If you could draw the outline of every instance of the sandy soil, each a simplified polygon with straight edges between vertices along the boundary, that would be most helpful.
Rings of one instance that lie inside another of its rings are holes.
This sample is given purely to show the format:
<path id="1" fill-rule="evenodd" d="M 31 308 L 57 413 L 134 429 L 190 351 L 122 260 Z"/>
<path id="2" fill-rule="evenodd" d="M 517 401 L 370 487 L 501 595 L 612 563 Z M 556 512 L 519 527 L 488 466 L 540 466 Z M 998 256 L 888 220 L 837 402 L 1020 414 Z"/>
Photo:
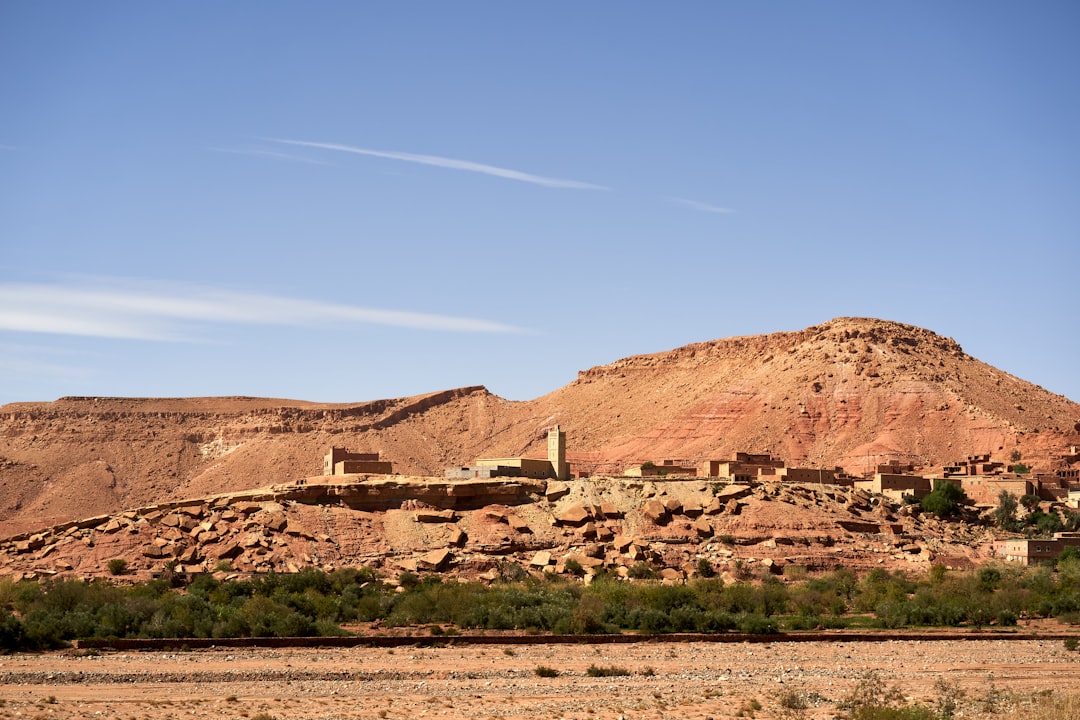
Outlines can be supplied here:
<path id="1" fill-rule="evenodd" d="M 958 685 L 965 693 L 964 717 L 984 716 L 986 701 L 1001 694 L 1012 701 L 1042 690 L 1076 688 L 1080 682 L 1080 656 L 1065 649 L 1060 639 L 1034 641 L 894 641 L 874 643 L 666 644 L 619 645 L 357 648 L 353 649 L 221 650 L 131 653 L 111 652 L 82 657 L 77 651 L 0 656 L 0 718 L 115 718 L 147 720 L 162 718 L 312 719 L 347 718 L 678 718 L 785 717 L 832 718 L 836 702 L 844 697 L 867 669 L 873 668 L 908 697 L 932 703 L 939 678 Z M 812 706 L 796 713 L 780 706 L 781 693 L 793 690 L 803 693 Z M 586 674 L 589 666 L 626 668 L 630 676 L 592 678 Z M 534 670 L 541 665 L 559 671 L 557 678 L 539 677 Z"/>

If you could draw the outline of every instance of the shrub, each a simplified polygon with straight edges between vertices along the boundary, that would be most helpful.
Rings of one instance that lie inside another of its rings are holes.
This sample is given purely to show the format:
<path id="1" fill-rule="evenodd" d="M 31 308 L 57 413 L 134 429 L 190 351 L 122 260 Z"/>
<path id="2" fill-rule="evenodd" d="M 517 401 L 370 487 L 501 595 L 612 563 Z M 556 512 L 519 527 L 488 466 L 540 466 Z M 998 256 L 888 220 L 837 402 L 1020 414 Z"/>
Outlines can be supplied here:
<path id="1" fill-rule="evenodd" d="M 0 608 L 0 654 L 17 651 L 23 647 L 25 635 L 23 625 L 19 619 L 3 608 Z"/>
<path id="2" fill-rule="evenodd" d="M 566 572 L 577 577 L 582 577 L 585 573 L 583 566 L 575 559 L 571 558 L 566 560 L 564 565 Z"/>
<path id="3" fill-rule="evenodd" d="M 966 694 L 956 680 L 950 681 L 939 676 L 934 685 L 936 695 L 935 702 L 937 710 L 937 717 L 945 719 L 952 718 L 955 714 L 960 702 Z"/>
<path id="4" fill-rule="evenodd" d="M 984 567 L 978 571 L 977 575 L 980 590 L 987 591 L 992 591 L 1000 586 L 1001 578 L 1001 571 L 995 567 Z"/>
<path id="5" fill-rule="evenodd" d="M 591 665 L 587 668 L 586 672 L 589 677 L 606 677 L 629 676 L 631 672 L 625 668 L 617 666 L 601 666 Z"/>
<path id="6" fill-rule="evenodd" d="M 559 671 L 550 667 L 541 665 L 534 668 L 534 674 L 540 677 L 550 678 L 559 676 Z"/>
<path id="7" fill-rule="evenodd" d="M 523 581 L 529 577 L 528 571 L 519 564 L 514 562 L 506 561 L 501 561 L 498 565 L 497 569 L 498 575 L 498 581 L 507 583 Z"/>
<path id="8" fill-rule="evenodd" d="M 750 634 L 774 634 L 778 632 L 778 626 L 776 621 L 759 614 L 754 613 L 745 615 L 740 618 L 737 625 L 739 632 Z"/>
<path id="9" fill-rule="evenodd" d="M 778 698 L 778 704 L 783 708 L 787 710 L 804 710 L 809 707 L 809 703 L 805 695 L 800 691 L 793 689 L 789 689 L 781 692 Z"/>
<path id="10" fill-rule="evenodd" d="M 1056 512 L 1052 511 L 1041 515 L 1037 520 L 1036 525 L 1039 531 L 1046 536 L 1051 536 L 1055 533 L 1060 532 L 1063 528 L 1063 524 L 1059 515 Z"/>
<path id="11" fill-rule="evenodd" d="M 115 558 L 108 561 L 107 565 L 109 573 L 114 576 L 122 575 L 126 573 L 128 568 L 128 564 L 126 560 L 121 558 Z"/>
<path id="12" fill-rule="evenodd" d="M 843 717 L 853 720 L 934 720 L 941 717 L 929 708 L 917 705 L 905 707 L 903 695 L 898 688 L 888 686 L 876 671 L 869 671 L 861 676 L 858 682 L 849 694 L 837 703 L 837 708 L 847 712 Z M 939 687 L 939 700 L 942 691 Z"/>

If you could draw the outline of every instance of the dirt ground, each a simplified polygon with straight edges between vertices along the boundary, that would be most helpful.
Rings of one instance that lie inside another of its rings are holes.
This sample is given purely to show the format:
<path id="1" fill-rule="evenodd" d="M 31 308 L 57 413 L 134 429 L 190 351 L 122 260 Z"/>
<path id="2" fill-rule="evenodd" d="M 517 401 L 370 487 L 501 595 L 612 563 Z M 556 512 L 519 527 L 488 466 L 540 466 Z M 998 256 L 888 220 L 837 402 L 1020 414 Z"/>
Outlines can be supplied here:
<path id="1" fill-rule="evenodd" d="M 939 679 L 958 687 L 963 717 L 988 716 L 1037 692 L 1080 687 L 1080 654 L 1067 650 L 1060 639 L 1011 641 L 977 640 L 739 644 L 719 643 L 645 643 L 629 645 L 557 645 L 422 647 L 326 649 L 217 649 L 186 652 L 102 652 L 98 656 L 78 651 L 0 656 L 0 718 L 112 718 L 135 720 L 174 718 L 234 718 L 238 720 L 361 718 L 669 718 L 832 718 L 840 701 L 870 668 L 910 699 L 933 703 Z M 629 676 L 589 677 L 588 667 L 624 668 Z M 781 705 L 785 693 L 804 699 L 809 707 L 796 711 Z M 537 675 L 539 666 L 559 672 L 554 678 Z"/>

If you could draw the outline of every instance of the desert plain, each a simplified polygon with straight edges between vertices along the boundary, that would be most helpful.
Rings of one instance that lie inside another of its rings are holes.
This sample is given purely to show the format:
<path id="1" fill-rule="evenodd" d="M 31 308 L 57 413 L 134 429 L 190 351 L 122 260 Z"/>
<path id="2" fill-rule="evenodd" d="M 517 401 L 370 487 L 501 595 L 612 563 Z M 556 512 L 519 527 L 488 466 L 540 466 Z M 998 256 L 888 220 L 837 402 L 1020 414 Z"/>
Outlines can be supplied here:
<path id="1" fill-rule="evenodd" d="M 957 702 L 956 717 L 993 717 L 1020 710 L 1042 693 L 1068 693 L 1080 683 L 1080 656 L 1066 648 L 1059 633 L 1064 628 L 1052 621 L 1044 625 L 1046 639 L 891 640 L 868 642 L 644 642 L 632 644 L 515 645 L 411 645 L 393 648 L 222 648 L 188 651 L 66 651 L 0 656 L 0 718 L 107 718 L 145 720 L 172 718 L 300 719 L 421 718 L 687 718 L 833 718 L 838 705 L 871 670 L 910 701 L 934 706 L 944 694 Z M 590 677 L 589 667 L 628 670 L 627 676 Z M 540 677 L 538 667 L 557 671 L 554 677 Z"/>

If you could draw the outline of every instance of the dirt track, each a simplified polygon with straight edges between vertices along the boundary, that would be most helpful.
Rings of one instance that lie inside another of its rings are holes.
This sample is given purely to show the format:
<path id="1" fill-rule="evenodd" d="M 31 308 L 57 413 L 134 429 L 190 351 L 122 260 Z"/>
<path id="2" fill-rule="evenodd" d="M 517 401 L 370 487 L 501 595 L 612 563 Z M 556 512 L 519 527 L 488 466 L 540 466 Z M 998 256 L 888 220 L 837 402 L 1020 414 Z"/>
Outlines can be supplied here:
<path id="1" fill-rule="evenodd" d="M 828 719 L 862 673 L 873 668 L 909 696 L 930 701 L 938 678 L 957 683 L 967 694 L 966 717 L 974 716 L 994 689 L 1019 696 L 1040 690 L 1076 687 L 1080 680 L 1080 658 L 1059 640 L 916 641 L 740 644 L 715 643 L 363 648 L 331 649 L 220 649 L 189 652 L 109 652 L 83 657 L 72 651 L 0 657 L 0 718 L 240 718 L 489 718 L 729 718 L 759 702 L 756 718 L 783 717 L 779 696 L 790 689 L 810 694 L 812 706 L 799 716 Z M 625 668 L 632 674 L 622 677 L 588 677 L 588 666 Z M 541 665 L 559 671 L 557 678 L 539 677 L 534 670 Z"/>

